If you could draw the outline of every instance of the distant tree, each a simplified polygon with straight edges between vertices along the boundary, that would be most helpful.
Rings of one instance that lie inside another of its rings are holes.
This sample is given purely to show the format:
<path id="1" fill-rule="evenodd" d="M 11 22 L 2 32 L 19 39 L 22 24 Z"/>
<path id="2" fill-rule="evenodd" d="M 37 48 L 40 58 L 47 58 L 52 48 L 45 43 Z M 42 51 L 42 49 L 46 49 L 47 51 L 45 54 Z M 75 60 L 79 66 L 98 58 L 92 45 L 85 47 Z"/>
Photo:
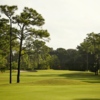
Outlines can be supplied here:
<path id="1" fill-rule="evenodd" d="M 79 62 L 81 62 L 81 61 L 78 51 L 75 49 L 67 49 L 66 52 L 66 59 L 67 57 L 66 62 L 66 69 L 71 70 L 83 70 L 82 67 L 79 66 Z"/>
<path id="2" fill-rule="evenodd" d="M 100 34 L 98 34 L 93 32 L 87 35 L 89 36 L 85 37 L 87 38 L 83 40 L 85 41 L 79 45 L 81 46 L 78 46 L 78 50 L 85 53 L 86 57 L 85 57 L 87 60 L 87 68 L 92 71 L 94 71 L 97 76 L 98 74 L 99 67 L 100 57 Z"/>
<path id="3" fill-rule="evenodd" d="M 59 63 L 56 68 L 57 70 L 57 68 L 60 69 L 65 69 L 65 65 L 67 57 L 66 59 L 66 50 L 63 48 L 57 48 L 57 49 L 50 52 L 51 55 L 57 55 L 52 57 L 56 57 L 56 60 L 59 59 L 57 62 L 59 62 Z"/>
<path id="4" fill-rule="evenodd" d="M 58 69 L 56 70 L 61 69 L 60 61 L 58 57 L 56 56 L 58 55 L 53 55 L 55 54 L 51 55 L 50 68 L 53 69 Z"/>

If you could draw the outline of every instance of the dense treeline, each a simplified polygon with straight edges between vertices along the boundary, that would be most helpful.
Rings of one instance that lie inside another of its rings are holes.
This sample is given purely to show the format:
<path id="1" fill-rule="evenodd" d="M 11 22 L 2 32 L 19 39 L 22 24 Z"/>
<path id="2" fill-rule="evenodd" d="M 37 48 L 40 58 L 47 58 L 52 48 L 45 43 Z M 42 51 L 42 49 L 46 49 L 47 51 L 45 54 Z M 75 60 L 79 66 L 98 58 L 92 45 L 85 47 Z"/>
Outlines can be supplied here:
<path id="1" fill-rule="evenodd" d="M 33 71 L 39 69 L 48 69 L 75 70 L 84 71 L 89 70 L 95 72 L 96 75 L 98 75 L 99 68 L 100 62 L 100 34 L 98 33 L 89 33 L 82 43 L 75 49 L 70 49 L 58 48 L 55 50 L 54 50 L 46 45 L 46 41 L 50 39 L 49 38 L 50 35 L 47 30 L 43 30 L 40 26 L 44 25 L 44 21 L 43 17 L 34 10 L 31 8 L 25 7 L 21 14 L 19 15 L 14 15 L 13 10 L 15 13 L 15 10 L 16 6 L 11 6 L 3 5 L 5 6 L 0 6 L 1 11 L 9 18 L 3 17 L 0 16 L 0 69 L 1 71 L 5 71 L 7 69 L 17 69 L 18 71 L 17 82 L 19 82 L 20 69 L 22 70 L 26 70 Z M 10 67 L 8 66 L 11 65 Z"/>
<path id="2" fill-rule="evenodd" d="M 79 46 L 78 45 L 76 49 L 70 49 L 66 50 L 63 48 L 58 48 L 57 50 L 53 50 L 51 53 L 51 55 L 56 55 L 58 59 L 59 62 L 58 63 L 59 66 L 54 66 L 54 69 L 60 69 L 75 70 L 84 71 L 89 70 L 93 72 L 95 72 L 96 75 L 98 75 L 98 73 L 100 66 L 100 35 L 99 33 L 95 33 L 94 32 L 87 34 L 86 40 L 85 38 L 84 40 Z"/>

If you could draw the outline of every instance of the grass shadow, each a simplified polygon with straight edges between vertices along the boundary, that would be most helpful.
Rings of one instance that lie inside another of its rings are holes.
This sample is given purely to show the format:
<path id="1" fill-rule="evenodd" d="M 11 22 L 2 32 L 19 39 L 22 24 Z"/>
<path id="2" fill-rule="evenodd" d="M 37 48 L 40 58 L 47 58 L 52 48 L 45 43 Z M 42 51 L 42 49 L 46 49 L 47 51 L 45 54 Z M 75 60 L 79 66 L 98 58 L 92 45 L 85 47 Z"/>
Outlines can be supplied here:
<path id="1" fill-rule="evenodd" d="M 100 100 L 100 99 L 93 98 L 95 99 L 91 98 L 83 98 L 81 99 L 73 99 L 76 100 Z"/>
<path id="2" fill-rule="evenodd" d="M 62 74 L 58 76 L 69 78 L 69 79 L 80 80 L 84 82 L 93 83 L 100 83 L 100 75 L 96 76 L 92 73 L 88 72 L 71 72 L 73 73 Z"/>
<path id="3" fill-rule="evenodd" d="M 53 74 L 45 74 L 35 75 L 31 74 L 33 75 L 22 75 L 20 76 L 32 77 L 54 77 L 59 75 Z"/>

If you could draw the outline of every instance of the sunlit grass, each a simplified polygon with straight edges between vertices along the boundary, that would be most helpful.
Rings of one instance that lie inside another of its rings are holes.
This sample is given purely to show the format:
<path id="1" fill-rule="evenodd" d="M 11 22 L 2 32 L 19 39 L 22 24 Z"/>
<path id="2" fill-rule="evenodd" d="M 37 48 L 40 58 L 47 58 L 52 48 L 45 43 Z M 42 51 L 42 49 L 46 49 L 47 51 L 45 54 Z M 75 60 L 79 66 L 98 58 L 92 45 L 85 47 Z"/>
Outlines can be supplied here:
<path id="1" fill-rule="evenodd" d="M 13 72 L 13 84 L 9 84 L 9 72 L 4 73 L 0 73 L 0 100 L 100 100 L 100 76 L 95 76 L 94 73 L 88 72 L 80 72 L 61 70 L 39 70 L 36 72 L 21 72 L 20 84 L 17 84 L 16 81 L 16 77 L 17 73 L 15 72 Z"/>

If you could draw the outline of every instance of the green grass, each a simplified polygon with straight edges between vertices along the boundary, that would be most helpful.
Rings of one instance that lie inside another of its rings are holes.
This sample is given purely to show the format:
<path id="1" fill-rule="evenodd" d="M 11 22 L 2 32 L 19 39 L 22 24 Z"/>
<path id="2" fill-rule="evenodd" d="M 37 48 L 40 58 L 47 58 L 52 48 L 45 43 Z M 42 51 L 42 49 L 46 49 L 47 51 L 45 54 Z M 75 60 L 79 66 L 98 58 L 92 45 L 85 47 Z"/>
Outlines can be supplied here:
<path id="1" fill-rule="evenodd" d="M 21 72 L 21 80 L 20 84 L 17 84 L 16 81 L 16 72 L 13 72 L 13 84 L 9 84 L 9 72 L 4 73 L 0 73 L 0 100 L 100 100 L 100 74 L 99 76 L 95 76 L 94 73 L 86 72 L 82 72 L 76 71 L 78 72 L 73 71 L 57 70 L 39 70 L 36 72 Z"/>

